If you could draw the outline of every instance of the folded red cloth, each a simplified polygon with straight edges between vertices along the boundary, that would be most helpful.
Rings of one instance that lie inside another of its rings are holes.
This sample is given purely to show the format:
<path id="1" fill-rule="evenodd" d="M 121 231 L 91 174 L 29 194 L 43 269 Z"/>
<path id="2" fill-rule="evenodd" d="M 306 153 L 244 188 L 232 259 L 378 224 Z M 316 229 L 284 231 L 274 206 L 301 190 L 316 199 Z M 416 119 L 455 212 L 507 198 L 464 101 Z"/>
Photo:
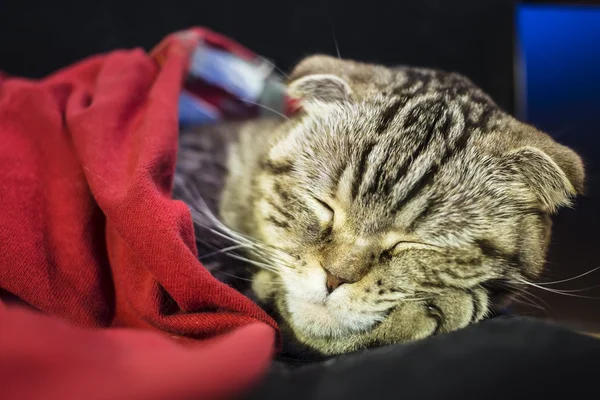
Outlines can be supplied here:
<path id="1" fill-rule="evenodd" d="M 252 324 L 213 340 L 206 340 L 202 346 L 187 348 L 179 345 L 157 333 L 120 329 L 87 330 L 73 328 L 54 318 L 39 316 L 17 309 L 0 312 L 0 317 L 9 324 L 3 324 L 0 334 L 0 398 L 7 400 L 54 399 L 91 399 L 140 400 L 187 399 L 194 400 L 232 397 L 242 392 L 260 377 L 270 360 L 273 332 L 266 324 Z"/>
<path id="2" fill-rule="evenodd" d="M 199 39 L 214 37 L 227 45 L 228 41 L 208 30 L 195 29 L 171 36 L 154 58 L 139 50 L 114 52 L 89 59 L 40 81 L 0 77 L 0 287 L 45 314 L 71 322 L 71 328 L 28 311 L 0 311 L 0 395 L 3 399 L 22 398 L 147 398 L 155 387 L 154 397 L 167 394 L 169 399 L 192 398 L 201 394 L 226 395 L 257 378 L 269 361 L 277 327 L 273 320 L 246 297 L 214 279 L 197 259 L 193 225 L 188 207 L 170 198 L 178 138 L 177 104 L 189 57 Z M 264 327 L 245 328 L 223 340 L 194 350 L 185 350 L 154 334 L 137 330 L 129 332 L 82 332 L 80 328 L 151 328 L 171 335 L 205 339 L 251 324 L 258 324 Z M 69 392 L 64 389 L 78 381 L 90 383 L 90 393 Z M 225 375 L 203 374 L 212 364 L 230 368 Z M 238 364 L 241 348 L 251 343 L 254 348 L 245 353 L 256 359 Z M 144 385 L 127 386 L 128 377 L 146 381 Z M 20 387 L 18 382 L 38 385 L 36 389 Z M 170 366 L 179 376 L 164 373 Z M 2 391 L 9 379 L 11 383 L 8 393 Z M 31 379 L 18 379 L 30 373 Z"/>

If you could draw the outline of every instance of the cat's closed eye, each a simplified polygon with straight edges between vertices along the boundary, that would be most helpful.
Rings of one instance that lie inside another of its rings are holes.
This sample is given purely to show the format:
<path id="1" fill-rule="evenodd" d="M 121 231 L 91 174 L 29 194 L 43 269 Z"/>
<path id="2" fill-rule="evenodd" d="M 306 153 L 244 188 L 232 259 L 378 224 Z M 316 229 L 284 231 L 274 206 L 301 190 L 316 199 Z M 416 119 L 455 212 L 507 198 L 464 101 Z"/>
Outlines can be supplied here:
<path id="1" fill-rule="evenodd" d="M 333 220 L 335 213 L 332 207 L 326 202 L 317 198 L 313 197 L 316 204 L 314 210 L 322 225 L 326 226 L 330 226 L 333 222 Z"/>
<path id="2" fill-rule="evenodd" d="M 321 230 L 319 239 L 323 244 L 327 244 L 332 240 L 333 226 L 333 222 L 335 213 L 332 207 L 324 201 L 317 198 L 313 196 L 313 210 L 319 221 L 320 228 Z"/>
<path id="3" fill-rule="evenodd" d="M 386 254 L 390 258 L 393 256 L 410 249 L 417 249 L 436 250 L 440 247 L 429 243 L 422 242 L 416 241 L 403 240 L 397 242 L 392 246 L 385 250 L 382 254 Z"/>

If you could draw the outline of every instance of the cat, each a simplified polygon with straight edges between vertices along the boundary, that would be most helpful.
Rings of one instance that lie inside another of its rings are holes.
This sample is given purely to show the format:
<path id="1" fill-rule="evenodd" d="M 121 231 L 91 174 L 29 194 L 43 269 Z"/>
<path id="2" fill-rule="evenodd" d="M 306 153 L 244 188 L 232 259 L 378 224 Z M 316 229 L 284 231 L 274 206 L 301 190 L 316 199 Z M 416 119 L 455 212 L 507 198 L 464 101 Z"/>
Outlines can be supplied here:
<path id="1" fill-rule="evenodd" d="M 380 345 L 410 341 L 456 330 L 484 319 L 498 302 L 505 301 L 542 273 L 551 232 L 551 215 L 584 190 L 584 167 L 578 154 L 504 112 L 481 90 L 460 74 L 412 67 L 388 67 L 317 55 L 302 60 L 292 71 L 287 87 L 288 93 L 301 101 L 302 112 L 290 118 L 265 118 L 252 121 L 202 126 L 182 134 L 173 195 L 187 202 L 195 220 L 200 258 L 216 277 L 245 292 L 277 315 L 284 334 L 321 355 L 332 355 Z"/>

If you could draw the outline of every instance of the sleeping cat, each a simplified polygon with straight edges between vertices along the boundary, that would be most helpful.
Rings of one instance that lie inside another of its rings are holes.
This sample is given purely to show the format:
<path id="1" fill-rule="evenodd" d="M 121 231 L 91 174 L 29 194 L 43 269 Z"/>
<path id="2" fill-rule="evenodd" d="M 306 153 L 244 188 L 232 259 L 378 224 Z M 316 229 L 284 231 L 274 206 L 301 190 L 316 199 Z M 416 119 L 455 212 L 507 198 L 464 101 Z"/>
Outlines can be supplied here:
<path id="1" fill-rule="evenodd" d="M 182 134 L 174 194 L 189 204 L 195 220 L 201 261 L 219 278 L 243 290 L 244 277 L 251 280 L 252 296 L 264 306 L 272 305 L 285 333 L 321 354 L 330 355 L 378 345 L 414 340 L 462 328 L 483 319 L 492 307 L 541 273 L 550 237 L 551 215 L 583 189 L 584 174 L 582 162 L 573 151 L 553 141 L 550 137 L 502 112 L 487 95 L 459 74 L 408 67 L 392 68 L 314 55 L 302 61 L 289 77 L 288 92 L 302 103 L 302 112 L 290 119 L 263 119 L 245 123 L 205 126 Z"/>

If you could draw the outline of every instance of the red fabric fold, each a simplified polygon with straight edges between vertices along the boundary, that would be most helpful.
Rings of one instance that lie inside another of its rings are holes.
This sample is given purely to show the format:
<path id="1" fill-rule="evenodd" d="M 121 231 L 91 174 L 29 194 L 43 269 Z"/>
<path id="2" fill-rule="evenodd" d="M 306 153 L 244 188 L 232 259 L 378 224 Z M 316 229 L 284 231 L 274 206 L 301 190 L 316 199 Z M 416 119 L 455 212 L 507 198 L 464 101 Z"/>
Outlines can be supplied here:
<path id="1" fill-rule="evenodd" d="M 228 398 L 241 394 L 260 378 L 269 362 L 272 346 L 273 330 L 265 324 L 251 324 L 196 347 L 184 347 L 157 333 L 121 329 L 99 330 L 94 331 L 74 328 L 56 319 L 33 314 L 13 307 L 7 311 L 0 311 L 0 316 L 11 323 L 3 326 L 0 335 L 0 398 L 8 400 L 58 399 L 131 400 L 161 400 L 165 399 L 190 400 Z"/>
<path id="2" fill-rule="evenodd" d="M 183 203 L 171 199 L 171 188 L 175 166 L 178 134 L 177 101 L 191 51 L 198 40 L 214 38 L 227 45 L 227 39 L 206 30 L 197 29 L 170 36 L 153 58 L 140 50 L 118 51 L 88 59 L 40 81 L 0 77 L 0 287 L 43 313 L 68 321 L 73 327 L 64 326 L 41 315 L 25 315 L 31 311 L 4 311 L 0 316 L 0 382 L 20 353 L 30 368 L 21 367 L 20 372 L 34 371 L 43 383 L 51 386 L 61 375 L 43 360 L 50 354 L 59 355 L 66 351 L 71 355 L 64 369 L 72 381 L 88 373 L 109 377 L 109 372 L 85 361 L 84 349 L 105 346 L 102 354 L 94 354 L 102 364 L 127 352 L 129 373 L 147 377 L 163 389 L 170 378 L 159 373 L 163 360 L 177 364 L 184 375 L 219 353 L 215 345 L 188 353 L 155 334 L 139 331 L 122 333 L 80 332 L 79 328 L 148 328 L 193 338 L 210 338 L 250 324 L 260 326 L 232 334 L 226 342 L 238 349 L 243 340 L 252 342 L 258 362 L 229 372 L 238 376 L 257 376 L 270 357 L 276 323 L 251 301 L 233 289 L 215 280 L 197 259 L 193 226 L 189 210 Z M 136 357 L 152 350 L 157 368 L 148 367 L 142 371 Z M 219 356 L 224 363 L 239 356 L 227 351 Z M 195 357 L 188 370 L 176 363 L 188 362 L 190 357 Z M 53 333 L 52 340 L 45 341 L 45 329 Z M 254 332 L 253 340 L 245 339 L 243 332 Z M 231 393 L 224 380 L 221 394 Z M 90 394 L 85 398 L 109 398 Z M 9 361 L 2 355 L 9 349 Z M 150 398 L 129 396 L 113 398 Z M 200 374 L 196 382 L 206 380 Z"/>

